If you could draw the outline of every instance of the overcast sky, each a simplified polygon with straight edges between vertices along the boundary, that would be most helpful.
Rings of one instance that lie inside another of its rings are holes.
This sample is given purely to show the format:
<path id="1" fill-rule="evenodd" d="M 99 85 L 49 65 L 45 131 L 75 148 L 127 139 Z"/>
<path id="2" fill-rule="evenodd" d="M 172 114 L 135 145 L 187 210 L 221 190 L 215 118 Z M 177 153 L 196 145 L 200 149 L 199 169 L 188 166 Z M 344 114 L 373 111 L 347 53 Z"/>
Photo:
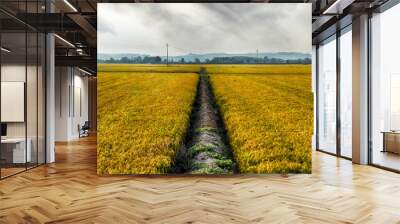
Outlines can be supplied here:
<path id="1" fill-rule="evenodd" d="M 284 4 L 260 3 L 212 3 L 208 4 L 184 3 L 165 4 L 145 3 L 98 3 L 98 53 L 135 53 L 155 55 L 166 55 L 166 42 L 170 45 L 170 55 L 179 55 L 191 53 L 254 53 L 258 48 L 260 52 L 311 52 L 311 4 L 295 3 Z"/>

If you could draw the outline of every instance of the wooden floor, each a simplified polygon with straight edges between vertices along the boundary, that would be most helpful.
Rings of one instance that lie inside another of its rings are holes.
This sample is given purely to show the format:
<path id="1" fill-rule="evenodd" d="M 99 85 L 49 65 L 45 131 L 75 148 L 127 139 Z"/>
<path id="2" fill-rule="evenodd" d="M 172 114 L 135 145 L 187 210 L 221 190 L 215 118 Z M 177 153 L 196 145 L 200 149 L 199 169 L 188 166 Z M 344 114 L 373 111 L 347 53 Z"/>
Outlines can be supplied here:
<path id="1" fill-rule="evenodd" d="M 26 169 L 25 167 L 21 168 L 17 167 L 19 168 L 10 167 L 12 168 L 6 167 L 8 168 L 1 168 L 1 175 L 2 179 L 4 177 L 10 176 L 17 173 L 25 171 Z"/>
<path id="2" fill-rule="evenodd" d="M 87 138 L 84 140 L 67 144 L 57 144 L 56 164 L 40 167 L 0 181 L 0 223 L 178 223 L 386 223 L 400 223 L 400 175 L 368 166 L 351 165 L 352 162 L 317 152 L 313 155 L 313 175 L 290 175 L 286 177 L 278 175 L 222 177 L 138 177 L 126 176 L 100 177 L 96 175 L 96 150 L 94 138 Z"/>
<path id="3" fill-rule="evenodd" d="M 386 167 L 397 170 L 400 170 L 400 155 L 398 154 L 393 153 L 389 152 L 382 152 L 378 150 L 375 150 L 373 156 L 373 160 L 374 164 L 380 165 Z"/>

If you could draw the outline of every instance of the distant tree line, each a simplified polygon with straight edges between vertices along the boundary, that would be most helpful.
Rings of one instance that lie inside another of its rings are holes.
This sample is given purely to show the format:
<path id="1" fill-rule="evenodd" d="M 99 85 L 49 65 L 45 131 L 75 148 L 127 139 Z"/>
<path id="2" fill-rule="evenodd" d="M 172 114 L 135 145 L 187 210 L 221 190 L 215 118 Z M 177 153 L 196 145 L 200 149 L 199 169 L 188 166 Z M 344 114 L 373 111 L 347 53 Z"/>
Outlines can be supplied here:
<path id="1" fill-rule="evenodd" d="M 158 64 L 162 63 L 161 57 L 157 56 L 153 57 L 151 56 L 147 56 L 143 57 L 139 56 L 138 57 L 134 57 L 130 58 L 126 57 L 123 57 L 119 59 L 115 59 L 111 57 L 110 59 L 98 59 L 98 62 L 101 63 L 109 63 L 128 64 Z"/>
<path id="2" fill-rule="evenodd" d="M 266 56 L 262 58 L 243 56 L 232 56 L 230 57 L 216 57 L 202 61 L 198 57 L 190 61 L 185 61 L 184 57 L 180 58 L 170 58 L 168 63 L 173 64 L 311 64 L 311 58 L 294 59 L 290 59 L 270 58 Z M 133 58 L 124 57 L 117 59 L 112 58 L 108 59 L 98 59 L 98 63 L 105 63 L 128 64 L 165 64 L 168 62 L 165 58 L 163 59 L 159 56 L 145 56 L 143 57 L 140 56 L 136 57 L 131 57 Z"/>
<path id="3" fill-rule="evenodd" d="M 288 60 L 277 58 L 270 58 L 266 56 L 264 58 L 260 58 L 243 56 L 236 56 L 232 57 L 216 57 L 209 61 L 209 63 L 214 64 L 308 64 L 312 63 L 310 58 L 296 59 L 288 59 Z"/>

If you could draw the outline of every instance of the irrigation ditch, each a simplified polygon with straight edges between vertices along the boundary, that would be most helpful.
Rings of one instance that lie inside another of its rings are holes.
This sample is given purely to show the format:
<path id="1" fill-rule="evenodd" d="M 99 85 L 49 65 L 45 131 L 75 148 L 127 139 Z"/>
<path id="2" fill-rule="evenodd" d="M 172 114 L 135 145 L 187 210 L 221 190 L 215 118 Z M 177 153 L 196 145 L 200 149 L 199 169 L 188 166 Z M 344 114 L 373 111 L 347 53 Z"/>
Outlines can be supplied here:
<path id="1" fill-rule="evenodd" d="M 191 116 L 190 123 L 185 142 L 176 156 L 174 168 L 170 171 L 174 173 L 199 174 L 230 174 L 235 172 L 236 168 L 233 154 L 226 136 L 226 130 L 213 94 L 212 88 L 209 82 L 209 77 L 205 68 L 201 68 L 199 72 L 199 80 L 197 88 L 197 92 Z"/>

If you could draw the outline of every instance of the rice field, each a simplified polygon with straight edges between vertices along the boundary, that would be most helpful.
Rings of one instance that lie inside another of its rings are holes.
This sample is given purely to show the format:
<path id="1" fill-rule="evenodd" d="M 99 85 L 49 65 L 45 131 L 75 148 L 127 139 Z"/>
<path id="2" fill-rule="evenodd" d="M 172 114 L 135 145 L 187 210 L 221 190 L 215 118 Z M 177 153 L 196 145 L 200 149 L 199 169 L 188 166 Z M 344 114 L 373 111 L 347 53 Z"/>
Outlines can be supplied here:
<path id="1" fill-rule="evenodd" d="M 98 174 L 160 174 L 168 172 L 174 164 L 175 157 L 184 143 L 185 136 L 189 130 L 190 118 L 195 98 L 199 72 L 202 67 L 207 71 L 212 89 L 225 126 L 227 135 L 239 173 L 311 173 L 311 138 L 313 131 L 313 98 L 311 90 L 311 65 L 177 65 L 106 65 L 98 65 Z"/>
<path id="2" fill-rule="evenodd" d="M 310 65 L 267 65 L 263 64 L 253 65 L 243 65 L 239 64 L 235 65 L 225 64 L 220 64 L 216 65 L 210 64 L 171 64 L 167 66 L 163 64 L 99 64 L 98 67 L 98 72 L 131 72 L 154 73 L 197 73 L 202 67 L 206 69 L 208 73 L 241 74 L 293 74 L 294 71 L 297 74 L 310 74 Z"/>
<path id="3" fill-rule="evenodd" d="M 97 170 L 99 174 L 159 174 L 166 173 L 170 168 L 177 152 L 183 142 L 190 120 L 190 115 L 196 92 L 197 74 L 189 73 L 182 74 L 178 73 L 170 73 L 166 74 L 152 73 L 108 72 L 99 72 L 98 77 L 98 154 L 97 159 L 98 163 Z"/>
<path id="4" fill-rule="evenodd" d="M 232 149 L 239 167 L 240 173 L 311 173 L 311 138 L 313 131 L 313 98 L 311 90 L 311 73 L 310 68 L 304 67 L 309 71 L 305 73 L 295 68 L 287 74 L 272 73 L 260 74 L 247 74 L 243 72 L 239 74 L 232 74 L 226 73 L 210 75 L 211 84 L 225 124 Z"/>
<path id="5" fill-rule="evenodd" d="M 199 71 L 200 67 L 199 65 L 194 64 L 192 65 L 188 64 L 184 65 L 174 64 L 166 66 L 167 65 L 159 64 L 106 64 L 102 64 L 98 66 L 98 72 L 128 72 L 155 73 L 195 73 Z"/>

